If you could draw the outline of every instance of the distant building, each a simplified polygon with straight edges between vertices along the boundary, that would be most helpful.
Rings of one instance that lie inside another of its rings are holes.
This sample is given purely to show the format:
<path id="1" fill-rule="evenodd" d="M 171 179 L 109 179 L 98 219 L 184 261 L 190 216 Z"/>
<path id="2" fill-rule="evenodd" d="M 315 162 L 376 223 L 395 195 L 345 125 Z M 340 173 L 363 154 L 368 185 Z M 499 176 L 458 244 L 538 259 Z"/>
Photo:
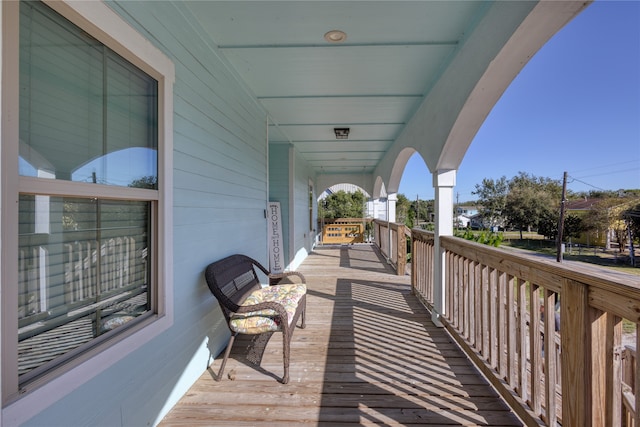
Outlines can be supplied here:
<path id="1" fill-rule="evenodd" d="M 612 227 L 605 229 L 597 229 L 584 232 L 577 238 L 572 238 L 572 242 L 589 246 L 601 246 L 607 249 L 611 249 L 611 242 L 615 240 L 615 231 Z M 598 204 L 603 202 L 606 199 L 590 199 L 586 198 L 581 200 L 568 201 L 565 206 L 566 215 L 573 215 L 584 219 L 590 211 L 597 208 Z M 629 206 L 628 202 L 612 206 L 611 205 L 608 209 L 612 218 L 617 215 L 623 210 Z M 626 226 L 620 225 L 623 229 Z"/>
<path id="2" fill-rule="evenodd" d="M 478 209 L 476 206 L 466 205 L 461 205 L 456 207 L 456 215 L 463 215 L 468 218 L 469 218 L 477 214 L 478 214 Z"/>
<path id="3" fill-rule="evenodd" d="M 476 206 L 466 205 L 460 205 L 455 208 L 454 226 L 460 228 L 464 228 L 471 227 L 471 218 L 478 214 L 478 210 Z"/>

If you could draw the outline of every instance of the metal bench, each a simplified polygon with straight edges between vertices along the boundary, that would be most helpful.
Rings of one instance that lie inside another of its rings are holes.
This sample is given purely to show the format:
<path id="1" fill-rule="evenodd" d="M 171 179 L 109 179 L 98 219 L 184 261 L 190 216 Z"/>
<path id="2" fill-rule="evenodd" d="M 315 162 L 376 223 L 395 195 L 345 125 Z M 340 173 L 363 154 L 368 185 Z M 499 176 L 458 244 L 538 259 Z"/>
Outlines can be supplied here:
<path id="1" fill-rule="evenodd" d="M 205 276 L 209 288 L 219 302 L 230 330 L 231 334 L 218 375 L 217 380 L 222 378 L 225 366 L 236 336 L 240 334 L 257 334 L 283 332 L 283 354 L 284 374 L 281 381 L 285 385 L 289 380 L 290 341 L 299 318 L 301 317 L 301 328 L 305 328 L 306 284 L 304 276 L 297 272 L 287 272 L 280 274 L 272 274 L 256 260 L 244 255 L 236 254 L 210 264 L 206 269 Z M 256 267 L 269 278 L 269 285 L 263 287 L 258 278 Z M 302 283 L 280 284 L 282 278 L 297 276 Z"/>

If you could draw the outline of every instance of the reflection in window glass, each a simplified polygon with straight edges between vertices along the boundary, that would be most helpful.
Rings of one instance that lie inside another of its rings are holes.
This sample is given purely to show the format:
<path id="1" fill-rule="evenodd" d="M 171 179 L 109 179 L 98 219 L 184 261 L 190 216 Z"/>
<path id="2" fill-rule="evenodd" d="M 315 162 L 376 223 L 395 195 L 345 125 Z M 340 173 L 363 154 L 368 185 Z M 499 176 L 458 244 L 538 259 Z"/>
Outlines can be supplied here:
<path id="1" fill-rule="evenodd" d="M 152 311 L 149 281 L 150 269 L 148 252 L 150 247 L 150 202 L 104 200 L 92 198 L 64 198 L 42 195 L 21 195 L 19 205 L 20 218 L 19 231 L 19 345 L 18 354 L 20 375 L 35 375 L 51 361 L 69 353 L 101 335 L 123 326 L 135 318 Z"/>
<path id="2" fill-rule="evenodd" d="M 20 156 L 29 167 L 21 167 L 19 172 L 32 176 L 123 186 L 131 186 L 142 180 L 147 183 L 157 180 L 157 81 L 143 72 L 39 2 L 25 2 L 21 5 L 20 28 Z M 48 172 L 44 177 L 38 173 L 43 168 Z M 74 173 L 85 166 L 84 173 Z"/>
<path id="3" fill-rule="evenodd" d="M 157 158 L 157 151 L 152 149 L 137 147 L 133 147 L 109 153 L 101 158 L 95 159 L 84 165 L 72 172 L 71 180 L 78 182 L 98 182 L 98 177 L 105 177 L 105 183 L 117 182 L 130 187 L 157 189 L 157 176 L 156 172 Z"/>

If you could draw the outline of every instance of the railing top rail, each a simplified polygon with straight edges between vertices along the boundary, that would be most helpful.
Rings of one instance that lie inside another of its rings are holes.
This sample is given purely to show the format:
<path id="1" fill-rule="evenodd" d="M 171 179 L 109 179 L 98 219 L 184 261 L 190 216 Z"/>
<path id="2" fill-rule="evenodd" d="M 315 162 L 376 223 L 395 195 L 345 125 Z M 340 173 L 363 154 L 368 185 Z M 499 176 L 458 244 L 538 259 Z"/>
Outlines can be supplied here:
<path id="1" fill-rule="evenodd" d="M 618 272 L 609 273 L 593 268 L 585 267 L 584 271 L 576 269 L 576 264 L 568 264 L 558 263 L 552 259 L 533 254 L 526 254 L 489 246 L 460 238 L 451 236 L 442 236 L 441 241 L 443 248 L 464 256 L 473 261 L 477 261 L 489 266 L 553 290 L 559 290 L 563 279 L 568 279 L 621 295 L 640 301 L 640 277 L 634 275 Z"/>
<path id="2" fill-rule="evenodd" d="M 410 230 L 411 236 L 415 239 L 429 243 L 433 243 L 433 242 L 435 238 L 435 233 L 431 231 L 423 230 L 418 228 L 414 228 Z"/>
<path id="3" fill-rule="evenodd" d="M 393 230 L 398 230 L 399 227 L 404 226 L 404 224 L 396 223 L 392 222 L 390 223 L 386 221 L 378 219 L 375 219 L 374 222 L 379 224 L 382 225 L 387 226 L 388 223 L 390 227 Z"/>
<path id="4" fill-rule="evenodd" d="M 633 275 L 615 271 L 610 272 L 600 271 L 594 268 L 576 269 L 576 264 L 557 263 L 554 259 L 548 258 L 535 254 L 527 254 L 505 249 L 496 248 L 475 242 L 452 236 L 441 236 L 441 243 L 443 248 L 461 255 L 471 260 L 488 266 L 555 291 L 559 291 L 563 278 L 586 284 L 590 286 L 625 296 L 631 299 L 640 301 L 640 277 Z M 433 232 L 413 228 L 412 233 L 413 237 L 423 241 L 431 242 L 436 238 Z"/>

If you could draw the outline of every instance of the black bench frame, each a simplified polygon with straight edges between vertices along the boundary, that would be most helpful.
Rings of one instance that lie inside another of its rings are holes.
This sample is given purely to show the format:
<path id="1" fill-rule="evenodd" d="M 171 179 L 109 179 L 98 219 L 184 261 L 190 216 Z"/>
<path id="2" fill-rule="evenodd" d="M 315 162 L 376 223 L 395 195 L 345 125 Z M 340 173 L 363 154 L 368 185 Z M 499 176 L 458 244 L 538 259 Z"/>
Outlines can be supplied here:
<path id="1" fill-rule="evenodd" d="M 261 287 L 256 270 L 256 267 L 268 277 L 270 286 L 277 285 L 284 277 L 297 276 L 305 283 L 305 278 L 301 273 L 293 271 L 280 274 L 273 274 L 254 259 L 240 254 L 235 254 L 210 264 L 205 271 L 205 278 L 209 288 L 220 304 L 228 326 L 232 316 L 237 313 L 245 313 L 267 309 L 272 309 L 277 313 L 276 320 L 280 325 L 283 336 L 283 356 L 284 374 L 281 381 L 285 385 L 289 380 L 290 341 L 299 318 L 301 317 L 301 328 L 305 328 L 306 295 L 300 300 L 291 324 L 289 324 L 287 314 L 284 307 L 277 302 L 264 302 L 256 305 L 242 306 L 243 302 L 251 292 Z M 237 332 L 231 331 L 232 335 L 227 346 L 217 378 L 218 382 L 222 377 L 226 362 L 234 342 Z"/>

